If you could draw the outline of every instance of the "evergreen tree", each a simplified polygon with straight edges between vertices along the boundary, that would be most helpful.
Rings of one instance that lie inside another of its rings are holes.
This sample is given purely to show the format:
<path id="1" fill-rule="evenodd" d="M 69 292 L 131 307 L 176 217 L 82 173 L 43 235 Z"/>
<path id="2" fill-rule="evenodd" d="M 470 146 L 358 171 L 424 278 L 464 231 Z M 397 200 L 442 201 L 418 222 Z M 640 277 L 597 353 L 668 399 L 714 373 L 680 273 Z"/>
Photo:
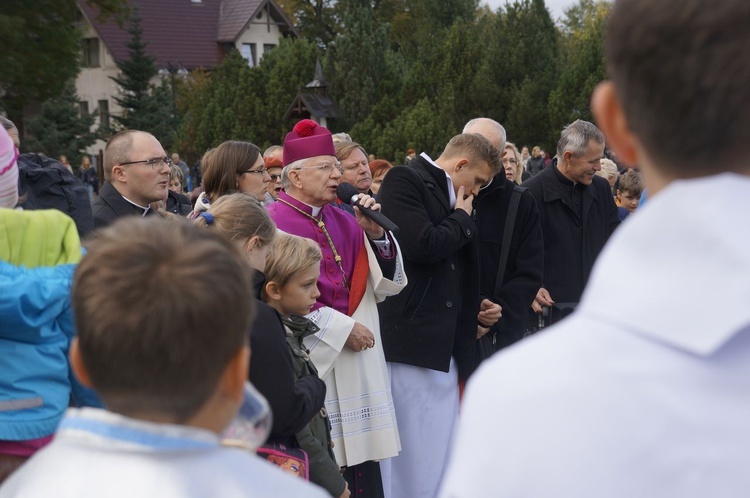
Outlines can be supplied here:
<path id="1" fill-rule="evenodd" d="M 336 0 L 277 0 L 280 6 L 294 22 L 302 37 L 312 41 L 320 47 L 325 47 L 338 35 L 339 17 L 339 8 Z"/>
<path id="2" fill-rule="evenodd" d="M 277 47 L 263 58 L 259 66 L 254 69 L 256 94 L 261 101 L 259 114 L 255 119 L 256 125 L 252 135 L 259 145 L 281 144 L 287 132 L 291 130 L 295 122 L 291 119 L 282 119 L 299 91 L 314 78 L 316 61 L 321 54 L 315 42 L 303 39 L 283 39 Z"/>
<path id="3" fill-rule="evenodd" d="M 0 5 L 0 65 L 3 69 L 0 73 L 0 106 L 18 126 L 22 127 L 22 109 L 28 102 L 41 101 L 62 95 L 67 82 L 78 74 L 81 49 L 81 31 L 75 27 L 80 15 L 76 0 L 1 0 Z M 99 9 L 101 20 L 114 15 L 119 19 L 126 9 L 126 2 L 122 0 L 87 0 L 88 4 Z"/>
<path id="4" fill-rule="evenodd" d="M 249 122 L 254 116 L 256 108 L 248 104 L 248 100 L 256 97 L 253 87 L 248 85 L 251 70 L 246 60 L 234 49 L 211 74 L 197 73 L 195 79 L 184 84 L 181 90 L 180 108 L 187 110 L 179 129 L 179 136 L 177 143 L 180 151 L 188 157 L 197 159 L 208 149 L 214 147 L 227 140 L 251 140 L 248 129 Z"/>
<path id="5" fill-rule="evenodd" d="M 439 87 L 436 100 L 442 121 L 446 127 L 455 133 L 459 133 L 466 122 L 476 116 L 497 117 L 488 113 L 486 96 L 474 90 L 485 88 L 495 82 L 487 79 L 489 75 L 483 71 L 486 41 L 477 35 L 478 24 L 459 20 L 453 25 L 444 41 L 440 59 L 442 61 L 436 74 Z"/>
<path id="6" fill-rule="evenodd" d="M 549 111 L 553 132 L 561 130 L 565 125 L 579 119 L 592 121 L 590 106 L 591 95 L 596 85 L 606 78 L 606 66 L 604 50 L 604 33 L 611 3 L 600 0 L 581 0 L 577 4 L 566 11 L 566 16 L 563 21 L 563 36 L 562 51 L 563 67 L 556 87 L 550 96 Z"/>
<path id="7" fill-rule="evenodd" d="M 23 145 L 26 150 L 40 151 L 48 156 L 56 159 L 61 155 L 66 155 L 71 165 L 77 165 L 84 154 L 86 148 L 94 143 L 97 138 L 97 134 L 91 131 L 95 117 L 91 114 L 81 114 L 73 80 L 68 80 L 61 96 L 43 103 L 40 114 L 28 122 L 28 131 L 34 136 Z"/>
<path id="8" fill-rule="evenodd" d="M 390 49 L 386 25 L 377 23 L 373 16 L 373 11 L 370 0 L 339 0 L 342 7 L 342 32 L 329 47 L 327 55 L 329 59 L 327 66 L 332 70 L 332 81 L 331 91 L 346 114 L 347 122 L 355 123 L 365 118 L 369 113 L 373 105 L 386 95 L 391 82 L 398 76 L 389 70 L 386 57 Z"/>
<path id="9" fill-rule="evenodd" d="M 558 57 L 558 33 L 543 0 L 524 0 L 508 7 L 506 15 L 506 26 L 509 36 L 507 40 L 509 59 L 504 68 L 511 76 L 515 90 L 510 101 L 506 123 L 515 142 L 538 145 L 548 148 L 556 143 L 555 133 L 551 129 L 548 106 L 549 96 L 555 86 L 560 64 Z"/>
<path id="10" fill-rule="evenodd" d="M 352 129 L 352 135 L 365 146 L 368 152 L 389 160 L 395 164 L 403 164 L 406 152 L 410 148 L 426 152 L 433 157 L 442 152 L 444 146 L 455 133 L 444 125 L 439 116 L 437 108 L 431 103 L 429 99 L 425 98 L 398 114 L 386 125 L 382 127 L 370 127 L 371 123 L 366 120 L 363 124 Z"/>
<path id="11" fill-rule="evenodd" d="M 151 82 L 159 74 L 156 58 L 147 52 L 147 44 L 143 41 L 139 10 L 135 8 L 132 13 L 128 30 L 131 37 L 127 44 L 129 57 L 115 62 L 120 71 L 119 76 L 110 78 L 119 86 L 119 96 L 114 97 L 115 102 L 123 109 L 121 114 L 112 116 L 115 126 L 115 131 L 121 129 L 135 129 L 152 133 L 166 149 L 170 149 L 174 140 L 173 119 L 173 111 L 170 85 L 164 80 L 159 86 L 155 85 Z"/>

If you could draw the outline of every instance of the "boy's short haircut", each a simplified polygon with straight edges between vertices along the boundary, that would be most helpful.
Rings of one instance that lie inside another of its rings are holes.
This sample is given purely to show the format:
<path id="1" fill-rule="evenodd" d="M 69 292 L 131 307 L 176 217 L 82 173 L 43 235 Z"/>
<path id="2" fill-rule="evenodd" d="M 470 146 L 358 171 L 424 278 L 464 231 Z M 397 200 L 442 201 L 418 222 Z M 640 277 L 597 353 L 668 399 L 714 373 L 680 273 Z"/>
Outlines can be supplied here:
<path id="1" fill-rule="evenodd" d="M 448 157 L 453 157 L 461 155 L 466 155 L 475 160 L 487 163 L 491 169 L 493 177 L 501 168 L 501 157 L 502 153 L 495 148 L 490 141 L 483 136 L 475 133 L 465 133 L 454 136 L 448 143 L 442 153 Z"/>
<path id="2" fill-rule="evenodd" d="M 319 265 L 322 258 L 322 253 L 318 244 L 309 239 L 285 233 L 279 233 L 275 240 L 266 260 L 265 274 L 267 282 L 275 282 L 281 289 L 293 278 L 295 274 L 314 265 Z"/>
<path id="3" fill-rule="evenodd" d="M 639 197 L 643 190 L 643 183 L 640 174 L 634 170 L 630 169 L 619 177 L 617 188 L 618 193 L 622 193 L 626 192 L 634 196 Z"/>
<path id="4" fill-rule="evenodd" d="M 247 333 L 254 314 L 253 303 L 252 272 L 242 251 L 227 238 L 185 223 L 178 223 L 158 218 L 127 217 L 96 233 L 88 245 L 88 253 L 77 268 L 73 288 L 73 305 L 76 318 L 81 357 L 93 385 L 111 411 L 128 416 L 158 415 L 171 417 L 178 423 L 183 423 L 194 415 L 212 395 L 229 362 L 247 341 Z"/>
<path id="5" fill-rule="evenodd" d="M 680 178 L 702 176 L 723 171 L 743 171 L 747 166 L 747 131 L 750 127 L 750 73 L 746 59 L 750 45 L 750 3 L 745 0 L 724 0 L 720 2 L 701 0 L 619 0 L 614 3 L 606 32 L 606 55 L 609 75 L 615 86 L 618 99 L 624 111 L 630 131 L 637 136 L 649 156 L 660 169 Z"/>

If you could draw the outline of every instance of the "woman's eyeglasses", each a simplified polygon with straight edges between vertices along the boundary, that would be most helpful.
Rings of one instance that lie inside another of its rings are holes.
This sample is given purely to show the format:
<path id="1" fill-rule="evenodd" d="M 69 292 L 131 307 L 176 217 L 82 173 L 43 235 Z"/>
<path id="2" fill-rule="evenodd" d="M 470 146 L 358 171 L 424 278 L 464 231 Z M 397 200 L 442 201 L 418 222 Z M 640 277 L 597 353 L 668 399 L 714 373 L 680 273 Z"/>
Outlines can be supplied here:
<path id="1" fill-rule="evenodd" d="M 260 174 L 261 176 L 268 171 L 267 170 L 265 167 L 263 167 L 257 170 L 247 170 L 239 172 L 240 175 L 247 173 Z"/>

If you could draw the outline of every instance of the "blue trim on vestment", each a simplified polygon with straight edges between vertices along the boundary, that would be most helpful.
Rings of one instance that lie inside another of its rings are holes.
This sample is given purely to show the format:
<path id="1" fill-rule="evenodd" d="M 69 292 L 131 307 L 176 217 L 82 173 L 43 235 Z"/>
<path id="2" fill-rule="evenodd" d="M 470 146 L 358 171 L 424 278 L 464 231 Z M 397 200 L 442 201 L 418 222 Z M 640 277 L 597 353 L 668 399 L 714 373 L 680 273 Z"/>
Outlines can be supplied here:
<path id="1" fill-rule="evenodd" d="M 218 447 L 218 443 L 214 443 L 181 437 L 175 437 L 147 432 L 136 428 L 120 426 L 101 421 L 81 418 L 65 417 L 58 428 L 63 429 L 71 429 L 84 431 L 110 439 L 137 444 L 155 449 L 171 451 L 205 449 Z"/>

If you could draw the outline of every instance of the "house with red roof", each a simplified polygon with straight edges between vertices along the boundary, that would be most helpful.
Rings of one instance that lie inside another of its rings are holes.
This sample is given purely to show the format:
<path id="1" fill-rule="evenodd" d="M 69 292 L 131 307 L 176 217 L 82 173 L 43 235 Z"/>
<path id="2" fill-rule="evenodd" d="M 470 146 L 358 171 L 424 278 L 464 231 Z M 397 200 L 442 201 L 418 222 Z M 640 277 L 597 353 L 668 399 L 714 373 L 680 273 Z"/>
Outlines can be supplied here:
<path id="1" fill-rule="evenodd" d="M 236 48 L 252 67 L 257 65 L 265 54 L 277 46 L 282 37 L 299 37 L 298 32 L 289 18 L 274 0 L 128 0 L 129 6 L 138 8 L 141 19 L 142 37 L 149 53 L 155 57 L 160 68 L 160 78 L 185 74 L 198 68 L 211 69 L 218 65 L 226 54 Z M 82 44 L 82 68 L 77 78 L 76 85 L 82 112 L 98 112 L 98 123 L 108 124 L 110 115 L 121 112 L 113 98 L 119 90 L 111 77 L 117 76 L 118 70 L 115 61 L 127 58 L 127 46 L 130 36 L 127 32 L 127 22 L 121 27 L 113 19 L 102 23 L 98 18 L 98 11 L 83 0 L 77 0 L 81 12 Z M 88 151 L 93 153 L 104 146 L 100 141 Z"/>

